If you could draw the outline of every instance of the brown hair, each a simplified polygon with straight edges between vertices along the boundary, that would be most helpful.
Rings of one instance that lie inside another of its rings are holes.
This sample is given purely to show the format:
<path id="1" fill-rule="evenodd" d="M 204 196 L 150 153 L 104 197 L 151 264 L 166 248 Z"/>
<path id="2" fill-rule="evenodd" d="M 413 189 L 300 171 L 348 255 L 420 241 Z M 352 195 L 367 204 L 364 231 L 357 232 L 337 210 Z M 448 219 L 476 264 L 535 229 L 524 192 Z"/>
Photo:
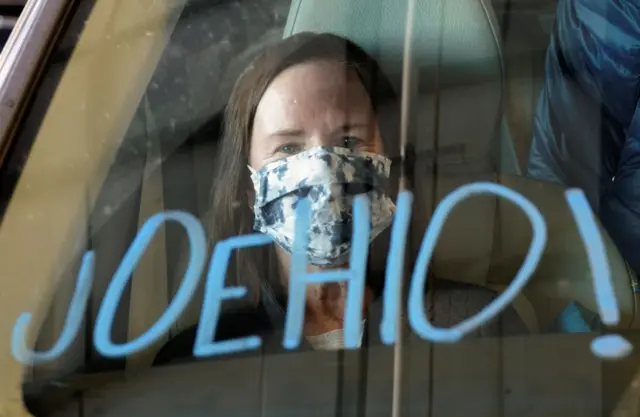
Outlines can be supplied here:
<path id="1" fill-rule="evenodd" d="M 376 113 L 381 103 L 397 103 L 397 96 L 390 82 L 382 73 L 376 61 L 357 45 L 346 39 L 330 34 L 300 33 L 284 39 L 268 47 L 249 65 L 236 82 L 226 109 L 224 135 L 218 155 L 217 170 L 212 191 L 212 204 L 210 214 L 210 232 L 211 244 L 233 236 L 252 233 L 254 216 L 247 200 L 247 191 L 253 189 L 249 176 L 248 165 L 250 142 L 256 109 L 264 93 L 270 84 L 281 72 L 295 65 L 314 60 L 328 60 L 344 62 L 346 67 L 355 71 L 366 90 Z M 276 276 L 273 246 L 237 250 L 229 266 L 228 273 L 232 283 L 247 286 L 250 292 L 254 292 L 261 283 L 269 282 L 271 286 L 280 284 Z M 397 155 L 398 141 L 383 134 L 384 148 L 387 155 Z"/>

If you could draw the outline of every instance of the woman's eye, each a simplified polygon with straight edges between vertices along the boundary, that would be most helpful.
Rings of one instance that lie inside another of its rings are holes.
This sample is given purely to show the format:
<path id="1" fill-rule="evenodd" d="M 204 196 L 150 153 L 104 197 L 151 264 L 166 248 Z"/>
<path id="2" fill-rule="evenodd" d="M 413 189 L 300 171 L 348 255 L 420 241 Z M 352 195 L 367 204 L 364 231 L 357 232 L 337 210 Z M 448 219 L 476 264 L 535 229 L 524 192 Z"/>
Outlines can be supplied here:
<path id="1" fill-rule="evenodd" d="M 299 145 L 293 144 L 285 144 L 277 149 L 277 153 L 287 154 L 290 155 L 297 153 L 299 150 Z"/>
<path id="2" fill-rule="evenodd" d="M 343 146 L 346 148 L 353 149 L 357 147 L 361 142 L 362 141 L 358 138 L 354 136 L 344 136 L 343 139 Z"/>

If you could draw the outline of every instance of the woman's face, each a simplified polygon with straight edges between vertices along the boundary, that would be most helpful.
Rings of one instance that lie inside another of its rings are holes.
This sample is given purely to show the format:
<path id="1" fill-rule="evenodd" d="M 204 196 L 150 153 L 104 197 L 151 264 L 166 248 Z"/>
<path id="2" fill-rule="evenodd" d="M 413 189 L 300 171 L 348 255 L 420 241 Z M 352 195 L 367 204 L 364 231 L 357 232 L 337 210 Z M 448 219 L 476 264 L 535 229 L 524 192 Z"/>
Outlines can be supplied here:
<path id="1" fill-rule="evenodd" d="M 269 163 L 295 154 L 310 148 L 321 146 L 337 146 L 377 153 L 382 153 L 382 144 L 376 120 L 368 93 L 353 70 L 347 68 L 344 63 L 333 61 L 313 61 L 292 66 L 275 78 L 265 92 L 256 110 L 250 146 L 249 165 L 257 170 Z"/>
<path id="2" fill-rule="evenodd" d="M 348 70 L 344 63 L 329 61 L 315 61 L 296 65 L 284 71 L 270 84 L 257 107 L 250 144 L 249 163 L 253 169 L 258 170 L 272 162 L 317 146 L 337 146 L 377 153 L 383 152 L 378 126 L 368 93 L 353 70 Z M 340 328 L 345 306 L 346 283 L 341 283 L 307 285 L 307 318 L 305 322 L 305 333 L 313 335 Z M 282 267 L 282 281 L 286 286 L 288 279 L 288 266 L 291 257 L 287 252 L 276 246 L 276 251 Z M 327 268 L 308 264 L 308 272 Z M 368 291 L 365 298 L 370 299 Z"/>

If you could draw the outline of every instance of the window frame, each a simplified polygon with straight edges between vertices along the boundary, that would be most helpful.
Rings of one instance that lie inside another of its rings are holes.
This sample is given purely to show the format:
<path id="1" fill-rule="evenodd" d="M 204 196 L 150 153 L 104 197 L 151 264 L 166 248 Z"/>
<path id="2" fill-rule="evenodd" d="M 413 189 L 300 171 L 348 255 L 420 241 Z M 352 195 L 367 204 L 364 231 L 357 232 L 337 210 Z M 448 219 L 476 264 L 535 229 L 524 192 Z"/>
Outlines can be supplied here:
<path id="1" fill-rule="evenodd" d="M 30 90 L 42 71 L 44 61 L 51 51 L 51 47 L 60 33 L 63 26 L 63 22 L 74 1 L 70 0 L 48 0 L 44 1 L 30 0 L 26 2 L 12 2 L 16 4 L 24 3 L 24 7 L 0 55 L 0 164 L 2 163 L 17 128 L 17 121 L 25 110 L 25 106 L 30 94 Z"/>
<path id="2" fill-rule="evenodd" d="M 30 416 L 24 407 L 22 385 L 29 369 L 16 361 L 11 352 L 12 330 L 18 316 L 26 312 L 33 314 L 29 329 L 29 348 L 33 345 L 47 313 L 46 302 L 55 292 L 61 273 L 84 253 L 87 233 L 86 217 L 98 194 L 96 185 L 102 183 L 160 58 L 186 0 L 122 1 L 96 0 L 68 61 L 52 98 L 45 106 L 45 112 L 23 169 L 1 221 L 0 234 L 0 276 L 6 279 L 2 296 L 3 312 L 0 319 L 0 361 L 3 371 L 0 377 L 0 410 L 11 416 Z M 35 106 L 31 98 L 53 47 L 58 45 L 65 22 L 77 0 L 29 0 L 0 58 L 0 148 L 5 150 L 16 137 L 18 128 Z M 77 104 L 93 97 L 95 102 L 85 109 Z M 97 118 L 110 112 L 114 117 Z"/>

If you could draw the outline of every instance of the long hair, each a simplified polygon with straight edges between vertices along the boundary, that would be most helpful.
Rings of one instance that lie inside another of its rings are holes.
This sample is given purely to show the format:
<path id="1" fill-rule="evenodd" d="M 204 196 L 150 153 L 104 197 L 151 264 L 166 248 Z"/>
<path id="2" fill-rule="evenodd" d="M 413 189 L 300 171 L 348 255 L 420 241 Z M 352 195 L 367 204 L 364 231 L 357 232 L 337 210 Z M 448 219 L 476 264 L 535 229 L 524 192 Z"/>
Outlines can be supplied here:
<path id="1" fill-rule="evenodd" d="M 349 40 L 330 34 L 300 33 L 284 39 L 267 47 L 245 70 L 236 82 L 226 109 L 223 141 L 220 146 L 211 196 L 210 225 L 209 230 L 211 246 L 223 239 L 253 232 L 254 215 L 248 201 L 248 192 L 253 189 L 248 170 L 249 151 L 255 113 L 261 98 L 272 81 L 283 71 L 295 65 L 311 61 L 324 60 L 337 61 L 345 64 L 345 70 L 354 70 L 369 95 L 376 116 L 380 105 L 397 106 L 397 96 L 392 85 L 382 72 L 377 62 L 361 48 Z M 228 269 L 228 277 L 230 284 L 246 286 L 255 301 L 258 297 L 260 284 L 268 283 L 272 288 L 280 285 L 275 266 L 273 245 L 240 250 L 234 253 Z M 387 156 L 398 155 L 397 129 L 392 129 L 393 135 L 382 133 L 383 145 Z M 378 124 L 383 123 L 378 116 Z"/>

